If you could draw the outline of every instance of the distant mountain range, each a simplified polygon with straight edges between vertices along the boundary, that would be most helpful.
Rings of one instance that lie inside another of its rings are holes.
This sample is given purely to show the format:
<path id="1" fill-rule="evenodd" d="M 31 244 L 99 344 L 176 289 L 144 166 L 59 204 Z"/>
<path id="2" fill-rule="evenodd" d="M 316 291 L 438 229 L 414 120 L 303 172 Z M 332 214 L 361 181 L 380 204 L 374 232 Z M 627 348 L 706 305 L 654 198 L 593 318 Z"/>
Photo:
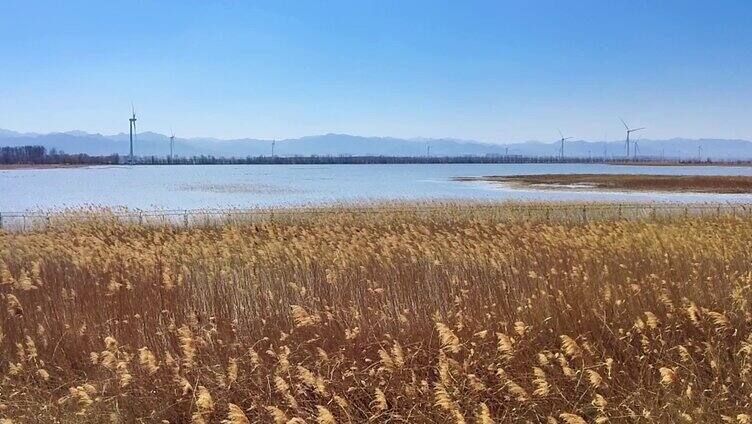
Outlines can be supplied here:
<path id="1" fill-rule="evenodd" d="M 349 155 L 422 156 L 427 154 L 428 145 L 432 156 L 497 155 L 555 156 L 559 154 L 559 143 L 531 141 L 519 143 L 499 144 L 484 143 L 470 140 L 444 139 L 406 139 L 387 137 L 366 137 L 341 134 L 325 134 L 294 139 L 276 140 L 274 153 L 279 156 L 310 155 Z M 0 146 L 40 145 L 69 153 L 86 153 L 91 155 L 128 154 L 128 134 L 105 135 L 76 131 L 49 134 L 23 133 L 0 129 Z M 638 139 L 638 156 L 645 156 L 687 159 L 694 159 L 698 157 L 720 160 L 752 159 L 752 141 L 736 139 L 676 139 L 663 140 Z M 272 154 L 272 141 L 255 139 L 175 138 L 175 156 L 197 156 L 201 155 L 225 157 L 268 156 Z M 625 152 L 624 141 L 599 141 L 569 140 L 565 146 L 565 156 L 572 157 L 606 156 L 611 157 L 622 157 Z M 166 156 L 169 152 L 169 136 L 152 132 L 138 133 L 134 149 L 137 156 Z"/>

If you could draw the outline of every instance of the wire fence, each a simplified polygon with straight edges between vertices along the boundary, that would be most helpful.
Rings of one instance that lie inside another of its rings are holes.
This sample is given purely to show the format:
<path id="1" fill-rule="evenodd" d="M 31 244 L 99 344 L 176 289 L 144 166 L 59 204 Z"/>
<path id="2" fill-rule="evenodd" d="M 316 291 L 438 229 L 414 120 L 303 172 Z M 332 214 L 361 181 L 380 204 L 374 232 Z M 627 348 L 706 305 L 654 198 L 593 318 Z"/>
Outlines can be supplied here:
<path id="1" fill-rule="evenodd" d="M 631 204 L 597 203 L 583 204 L 499 203 L 495 204 L 448 204 L 409 206 L 315 207 L 272 209 L 228 209 L 144 210 L 96 210 L 53 212 L 0 212 L 0 230 L 11 231 L 27 231 L 38 230 L 53 225 L 91 220 L 108 220 L 143 225 L 180 225 L 184 226 L 228 224 L 240 222 L 297 221 L 315 216 L 328 215 L 335 219 L 341 219 L 366 215 L 380 217 L 397 214 L 405 214 L 429 217 L 436 217 L 449 212 L 457 216 L 475 216 L 507 221 L 520 219 L 542 221 L 569 222 L 586 222 L 592 220 L 617 219 L 657 219 L 681 216 L 752 216 L 752 204 L 709 204 L 678 204 L 644 203 Z"/>

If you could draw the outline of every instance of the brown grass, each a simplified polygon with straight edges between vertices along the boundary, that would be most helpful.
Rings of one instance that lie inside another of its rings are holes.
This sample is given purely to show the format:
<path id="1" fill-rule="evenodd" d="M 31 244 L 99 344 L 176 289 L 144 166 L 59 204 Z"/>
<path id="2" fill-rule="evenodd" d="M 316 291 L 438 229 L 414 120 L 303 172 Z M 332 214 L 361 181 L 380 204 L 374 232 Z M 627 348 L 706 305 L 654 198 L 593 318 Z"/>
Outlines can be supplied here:
<path id="1" fill-rule="evenodd" d="M 610 174 L 545 174 L 541 175 L 527 175 L 495 176 L 460 179 L 467 181 L 486 181 L 508 183 L 525 187 L 534 187 L 552 189 L 567 189 L 578 188 L 612 190 L 658 191 L 716 193 L 752 193 L 752 176 L 728 176 L 672 175 Z"/>
<path id="2" fill-rule="evenodd" d="M 429 214 L 383 212 L 349 215 L 340 211 L 305 219 L 188 227 L 132 225 L 104 217 L 25 233 L 0 233 L 0 330 L 0 417 L 24 423 L 71 422 L 231 422 L 324 423 L 401 422 L 421 423 L 584 422 L 749 422 L 752 393 L 752 250 L 752 219 L 732 216 L 663 218 L 658 220 L 602 220 L 585 223 L 527 221 L 503 222 L 485 209 L 472 214 L 451 208 Z"/>

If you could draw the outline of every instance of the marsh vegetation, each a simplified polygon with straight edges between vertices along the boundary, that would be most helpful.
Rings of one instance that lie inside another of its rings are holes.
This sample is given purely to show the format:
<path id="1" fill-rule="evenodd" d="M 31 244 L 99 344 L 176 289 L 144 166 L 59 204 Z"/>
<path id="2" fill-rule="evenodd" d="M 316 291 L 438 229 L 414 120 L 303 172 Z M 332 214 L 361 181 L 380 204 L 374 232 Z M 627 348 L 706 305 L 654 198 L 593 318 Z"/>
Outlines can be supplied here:
<path id="1" fill-rule="evenodd" d="M 497 209 L 449 206 L 422 213 L 383 207 L 363 214 L 339 210 L 284 219 L 186 226 L 129 224 L 104 213 L 82 220 L 56 223 L 34 231 L 0 234 L 0 353 L 0 417 L 17 422 L 189 422 L 360 423 L 364 422 L 457 423 L 715 422 L 750 423 L 752 393 L 752 250 L 752 221 L 748 216 L 665 216 L 653 219 L 504 219 Z"/>
<path id="2" fill-rule="evenodd" d="M 541 174 L 539 175 L 518 175 L 458 178 L 462 181 L 486 181 L 510 184 L 521 187 L 532 187 L 554 189 L 591 189 L 614 190 L 659 191 L 696 192 L 703 193 L 752 193 L 752 176 L 726 175 L 659 175 L 637 174 Z"/>

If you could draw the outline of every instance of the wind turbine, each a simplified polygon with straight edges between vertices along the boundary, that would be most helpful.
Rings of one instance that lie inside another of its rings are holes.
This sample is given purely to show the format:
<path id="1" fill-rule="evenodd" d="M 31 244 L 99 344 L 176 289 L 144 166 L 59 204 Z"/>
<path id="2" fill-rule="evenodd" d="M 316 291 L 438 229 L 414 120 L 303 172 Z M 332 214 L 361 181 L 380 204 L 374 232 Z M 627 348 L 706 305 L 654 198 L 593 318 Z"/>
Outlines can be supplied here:
<path id="1" fill-rule="evenodd" d="M 627 160 L 629 158 L 630 148 L 630 133 L 645 129 L 645 127 L 643 127 L 631 129 L 623 119 L 619 118 L 620 120 L 623 124 L 626 130 L 626 156 Z"/>
<path id="2" fill-rule="evenodd" d="M 639 149 L 638 140 L 635 140 L 634 143 L 634 149 L 633 156 L 633 160 L 636 160 L 639 153 Z"/>
<path id="3" fill-rule="evenodd" d="M 134 137 L 136 134 L 136 121 L 137 121 L 135 112 L 135 108 L 132 103 L 132 116 L 129 120 L 130 147 L 129 154 L 129 165 L 133 165 L 134 160 L 133 151 L 133 145 Z"/>
<path id="4" fill-rule="evenodd" d="M 275 157 L 275 151 L 276 139 L 273 139 L 272 144 L 271 154 L 272 158 Z"/>
<path id="5" fill-rule="evenodd" d="M 702 153 L 703 149 L 701 144 L 699 145 L 698 146 L 698 162 L 701 162 L 702 160 Z"/>
<path id="6" fill-rule="evenodd" d="M 560 147 L 560 160 L 563 160 L 564 156 L 564 142 L 567 140 L 571 139 L 573 137 L 567 137 L 565 138 L 560 130 L 559 131 L 561 139 L 559 140 L 561 144 Z"/>
<path id="7" fill-rule="evenodd" d="M 173 132 L 171 127 L 170 146 L 170 163 L 172 163 L 173 159 L 173 152 L 175 136 L 174 131 Z"/>

